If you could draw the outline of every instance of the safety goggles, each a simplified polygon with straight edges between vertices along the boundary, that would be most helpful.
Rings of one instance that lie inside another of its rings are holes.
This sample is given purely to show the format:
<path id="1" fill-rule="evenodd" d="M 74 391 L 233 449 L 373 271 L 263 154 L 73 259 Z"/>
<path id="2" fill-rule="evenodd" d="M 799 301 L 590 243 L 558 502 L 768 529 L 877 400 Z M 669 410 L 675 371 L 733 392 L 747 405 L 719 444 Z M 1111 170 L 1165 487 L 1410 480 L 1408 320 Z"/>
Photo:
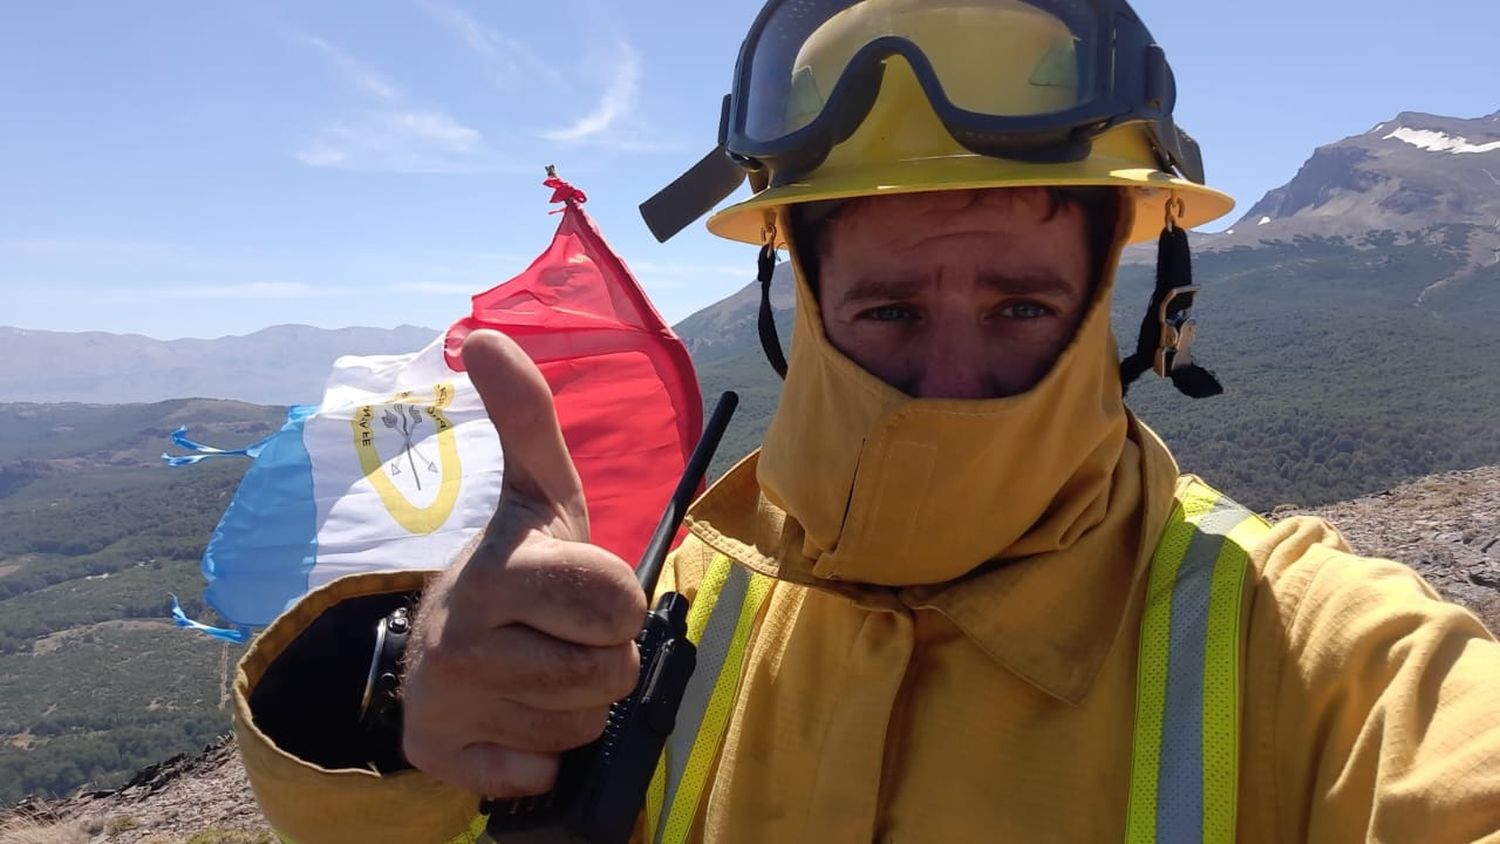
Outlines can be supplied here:
<path id="1" fill-rule="evenodd" d="M 955 141 L 975 154 L 1041 164 L 1073 162 L 1087 158 L 1098 135 L 1125 124 L 1138 124 L 1149 139 L 1162 169 L 1201 184 L 1205 180 L 1197 144 L 1174 125 L 1175 80 L 1163 52 L 1125 0 L 772 0 L 761 10 L 742 47 L 731 92 L 724 100 L 717 149 L 641 207 L 650 228 L 664 241 L 728 197 L 752 173 L 760 186 L 776 187 L 802 179 L 824 162 L 832 148 L 855 134 L 876 103 L 889 62 L 899 58 L 910 67 L 931 107 Z"/>

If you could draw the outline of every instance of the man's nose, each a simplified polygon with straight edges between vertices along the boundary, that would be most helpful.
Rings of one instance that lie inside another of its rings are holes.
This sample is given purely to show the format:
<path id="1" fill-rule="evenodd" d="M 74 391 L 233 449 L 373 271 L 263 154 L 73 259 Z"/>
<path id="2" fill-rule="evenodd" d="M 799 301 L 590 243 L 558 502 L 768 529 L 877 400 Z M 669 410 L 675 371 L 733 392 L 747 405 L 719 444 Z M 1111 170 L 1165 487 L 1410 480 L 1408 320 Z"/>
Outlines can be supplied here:
<path id="1" fill-rule="evenodd" d="M 964 320 L 940 320 L 929 335 L 927 353 L 922 356 L 917 396 L 925 398 L 981 399 L 991 397 L 992 388 L 986 375 L 983 363 L 986 359 L 982 337 L 972 319 Z"/>

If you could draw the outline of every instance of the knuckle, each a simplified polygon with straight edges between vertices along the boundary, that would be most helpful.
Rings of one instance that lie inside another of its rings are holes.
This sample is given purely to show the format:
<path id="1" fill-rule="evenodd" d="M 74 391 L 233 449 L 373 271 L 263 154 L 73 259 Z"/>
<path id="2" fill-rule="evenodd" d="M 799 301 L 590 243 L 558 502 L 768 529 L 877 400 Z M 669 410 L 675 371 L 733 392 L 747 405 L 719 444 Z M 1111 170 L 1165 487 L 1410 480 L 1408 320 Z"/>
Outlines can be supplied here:
<path id="1" fill-rule="evenodd" d="M 550 685 L 569 688 L 586 687 L 596 683 L 599 675 L 600 659 L 598 649 L 576 646 L 564 646 L 557 649 L 556 653 L 543 670 Z"/>
<path id="2" fill-rule="evenodd" d="M 606 708 L 557 713 L 539 713 L 534 728 L 529 734 L 536 744 L 533 749 L 538 752 L 551 753 L 560 753 L 589 744 L 602 734 L 607 724 L 608 712 Z"/>
<path id="3" fill-rule="evenodd" d="M 643 591 L 633 572 L 628 567 L 612 566 L 613 583 L 609 591 L 610 600 L 606 612 L 609 632 L 617 634 L 624 641 L 633 640 L 640 632 L 647 609 L 646 599 Z"/>
<path id="4" fill-rule="evenodd" d="M 518 623 L 492 632 L 484 646 L 456 650 L 443 667 L 446 693 L 462 693 L 471 698 L 480 698 L 489 693 L 498 693 L 509 699 L 561 702 L 594 697 L 589 692 L 599 686 L 601 674 L 605 669 L 603 656 L 598 649 L 561 640 Z"/>
<path id="5" fill-rule="evenodd" d="M 640 662 L 639 651 L 633 642 L 609 650 L 603 660 L 599 675 L 604 681 L 611 700 L 623 699 L 633 691 L 639 679 L 640 671 Z"/>
<path id="6" fill-rule="evenodd" d="M 558 699 L 612 701 L 624 696 L 634 685 L 633 674 L 624 694 L 614 693 L 622 686 L 623 660 L 615 648 L 599 648 L 570 644 L 553 639 L 533 650 L 526 658 L 517 660 L 511 678 L 514 685 L 555 692 Z"/>
<path id="7" fill-rule="evenodd" d="M 569 721 L 562 729 L 567 732 L 568 748 L 582 746 L 592 742 L 602 735 L 608 722 L 609 707 L 584 710 L 573 713 L 566 713 Z"/>
<path id="8" fill-rule="evenodd" d="M 469 772 L 467 785 L 473 790 L 488 797 L 501 799 L 543 794 L 551 790 L 555 782 L 560 762 L 556 756 L 545 758 L 532 753 L 518 753 L 493 744 L 467 747 L 464 761 L 468 763 Z"/>
<path id="9" fill-rule="evenodd" d="M 589 544 L 550 539 L 537 543 L 535 558 L 523 563 L 535 575 L 538 593 L 585 628 L 605 638 L 620 642 L 632 640 L 640 630 L 645 610 L 645 598 L 633 572 L 606 550 Z"/>
<path id="10" fill-rule="evenodd" d="M 561 753 L 587 744 L 602 734 L 608 718 L 608 707 L 559 712 L 545 711 L 513 703 L 492 708 L 486 715 L 482 730 L 495 741 L 495 746 L 515 751 L 546 754 Z"/>
<path id="11" fill-rule="evenodd" d="M 579 606 L 579 610 L 602 635 L 617 642 L 632 641 L 640 631 L 646 610 L 644 593 L 630 569 L 611 560 L 592 560 L 588 577 L 580 583 L 573 596 Z"/>

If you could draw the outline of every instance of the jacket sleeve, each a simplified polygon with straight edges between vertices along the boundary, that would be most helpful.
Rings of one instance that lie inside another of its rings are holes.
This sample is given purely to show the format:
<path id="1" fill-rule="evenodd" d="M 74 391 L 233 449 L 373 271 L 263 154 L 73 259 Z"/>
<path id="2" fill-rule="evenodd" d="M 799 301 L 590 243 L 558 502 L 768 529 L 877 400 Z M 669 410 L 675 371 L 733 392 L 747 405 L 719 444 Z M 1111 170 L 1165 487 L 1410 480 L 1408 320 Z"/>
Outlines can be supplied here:
<path id="1" fill-rule="evenodd" d="M 1253 658 L 1249 682 L 1274 683 L 1274 722 L 1266 733 L 1274 759 L 1270 786 L 1275 792 L 1279 828 L 1284 840 L 1465 842 L 1500 839 L 1500 645 L 1472 613 L 1443 600 L 1411 569 L 1390 561 L 1355 557 L 1331 527 L 1315 519 L 1277 526 L 1263 570 L 1277 598 L 1260 609 L 1275 615 L 1281 641 L 1279 664 L 1257 674 Z"/>
<path id="2" fill-rule="evenodd" d="M 375 624 L 395 607 L 418 596 L 435 571 L 401 571 L 346 576 L 309 593 L 259 635 L 239 662 L 234 687 L 234 728 L 252 789 L 270 825 L 285 841 L 307 844 L 338 842 L 402 841 L 417 844 L 473 841 L 483 822 L 478 815 L 479 795 L 449 786 L 415 769 L 381 775 L 369 764 L 372 754 L 358 728 L 358 713 L 374 642 Z M 657 591 L 678 590 L 691 599 L 713 552 L 691 537 L 668 560 Z"/>
<path id="3" fill-rule="evenodd" d="M 371 755 L 358 729 L 358 713 L 378 620 L 402 602 L 418 595 L 431 572 L 392 572 L 344 577 L 308 594 L 256 638 L 238 665 L 234 689 L 234 728 L 251 786 L 269 824 L 286 841 L 300 843 L 389 841 L 424 842 L 472 841 L 479 798 L 413 769 L 381 775 L 368 764 Z"/>

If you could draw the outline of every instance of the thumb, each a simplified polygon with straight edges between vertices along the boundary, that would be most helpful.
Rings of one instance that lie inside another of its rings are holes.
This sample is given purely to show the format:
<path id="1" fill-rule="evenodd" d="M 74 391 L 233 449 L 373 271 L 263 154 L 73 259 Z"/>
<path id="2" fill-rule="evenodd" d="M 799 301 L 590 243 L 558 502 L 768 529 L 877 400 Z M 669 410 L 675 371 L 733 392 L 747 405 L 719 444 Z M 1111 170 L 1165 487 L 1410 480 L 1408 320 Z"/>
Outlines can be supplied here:
<path id="1" fill-rule="evenodd" d="M 478 330 L 468 335 L 461 350 L 465 367 L 484 404 L 488 416 L 499 435 L 504 460 L 500 507 L 517 506 L 528 510 L 553 527 L 548 531 L 557 538 L 579 541 L 588 540 L 587 506 L 580 480 L 564 440 L 550 388 L 536 365 L 514 340 L 495 330 Z"/>

